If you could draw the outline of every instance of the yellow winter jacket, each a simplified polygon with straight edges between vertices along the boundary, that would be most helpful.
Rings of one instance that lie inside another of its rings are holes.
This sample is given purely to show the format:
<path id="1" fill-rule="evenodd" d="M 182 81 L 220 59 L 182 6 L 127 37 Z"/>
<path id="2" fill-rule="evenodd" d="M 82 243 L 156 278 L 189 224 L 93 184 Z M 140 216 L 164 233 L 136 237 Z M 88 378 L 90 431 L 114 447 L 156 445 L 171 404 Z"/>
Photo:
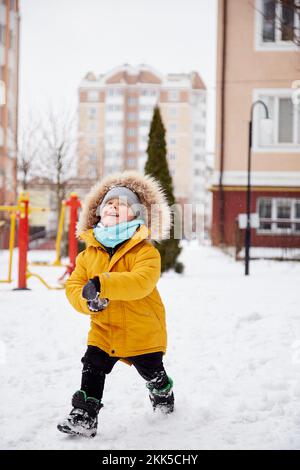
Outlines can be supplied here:
<path id="1" fill-rule="evenodd" d="M 97 346 L 112 356 L 124 358 L 157 351 L 166 352 L 167 338 L 165 315 L 165 309 L 156 286 L 161 274 L 161 261 L 159 251 L 146 239 L 150 230 L 143 224 L 138 228 L 133 237 L 119 247 L 110 259 L 108 251 L 95 239 L 92 228 L 80 234 L 80 238 L 86 242 L 87 248 L 76 257 L 76 266 L 66 284 L 66 296 L 73 307 L 81 313 L 90 315 L 91 321 L 87 344 Z M 101 286 L 101 297 L 109 299 L 108 307 L 100 312 L 93 313 L 88 309 L 87 302 L 82 296 L 82 289 L 88 280 L 98 275 Z"/>

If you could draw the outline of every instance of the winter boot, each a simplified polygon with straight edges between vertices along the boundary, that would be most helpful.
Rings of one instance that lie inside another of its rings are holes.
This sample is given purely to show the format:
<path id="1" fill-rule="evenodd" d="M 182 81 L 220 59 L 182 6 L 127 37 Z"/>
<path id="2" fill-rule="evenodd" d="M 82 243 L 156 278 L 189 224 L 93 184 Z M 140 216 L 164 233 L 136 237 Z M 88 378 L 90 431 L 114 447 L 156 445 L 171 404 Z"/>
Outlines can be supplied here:
<path id="1" fill-rule="evenodd" d="M 169 382 L 164 388 L 160 389 L 156 389 L 154 384 L 150 381 L 146 383 L 146 387 L 148 388 L 149 392 L 149 397 L 153 407 L 154 412 L 158 409 L 165 414 L 173 413 L 174 409 L 174 400 L 173 387 L 173 383 L 172 379 L 168 376 Z"/>
<path id="2" fill-rule="evenodd" d="M 97 434 L 98 416 L 99 411 L 103 406 L 98 399 L 91 397 L 87 397 L 86 392 L 82 390 L 78 390 L 72 397 L 72 404 L 73 408 L 65 420 L 58 424 L 57 427 L 61 432 L 74 435 L 79 435 L 87 437 L 93 437 Z"/>

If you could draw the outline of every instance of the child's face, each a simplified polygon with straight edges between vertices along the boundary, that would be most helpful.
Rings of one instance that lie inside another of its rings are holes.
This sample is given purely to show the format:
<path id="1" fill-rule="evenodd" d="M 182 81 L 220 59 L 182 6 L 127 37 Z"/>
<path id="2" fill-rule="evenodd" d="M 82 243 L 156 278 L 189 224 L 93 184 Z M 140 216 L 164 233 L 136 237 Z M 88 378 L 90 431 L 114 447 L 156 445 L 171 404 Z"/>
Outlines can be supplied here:
<path id="1" fill-rule="evenodd" d="M 113 198 L 106 203 L 102 209 L 100 216 L 101 216 L 101 220 L 102 224 L 106 226 L 110 226 L 118 224 L 127 221 L 134 220 L 135 216 L 131 208 L 127 205 L 125 201 L 120 198 Z"/>

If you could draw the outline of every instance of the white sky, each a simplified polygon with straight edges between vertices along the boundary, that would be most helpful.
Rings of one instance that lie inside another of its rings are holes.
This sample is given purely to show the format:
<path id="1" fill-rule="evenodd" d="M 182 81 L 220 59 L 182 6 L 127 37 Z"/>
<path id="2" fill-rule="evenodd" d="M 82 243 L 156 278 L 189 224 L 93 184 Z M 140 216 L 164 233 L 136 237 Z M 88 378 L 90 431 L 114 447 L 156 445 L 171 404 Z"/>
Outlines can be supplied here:
<path id="1" fill-rule="evenodd" d="M 20 82 L 20 105 L 21 115 L 30 110 L 46 111 L 50 103 L 55 109 L 76 107 L 77 91 L 80 81 L 87 72 L 105 73 L 116 66 L 125 63 L 135 65 L 142 63 L 149 64 L 162 73 L 176 73 L 197 70 L 206 84 L 208 92 L 208 118 L 207 149 L 211 152 L 214 148 L 216 56 L 216 29 L 217 11 L 216 0 L 21 0 Z"/>

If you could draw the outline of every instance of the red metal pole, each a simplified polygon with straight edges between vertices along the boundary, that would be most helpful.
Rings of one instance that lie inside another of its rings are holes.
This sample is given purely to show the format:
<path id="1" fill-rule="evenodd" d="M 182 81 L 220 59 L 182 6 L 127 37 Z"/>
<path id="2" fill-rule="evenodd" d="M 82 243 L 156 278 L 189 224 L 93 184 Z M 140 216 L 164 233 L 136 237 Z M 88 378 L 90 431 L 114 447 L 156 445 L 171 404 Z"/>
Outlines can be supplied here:
<path id="1" fill-rule="evenodd" d="M 27 290 L 27 281 L 26 277 L 27 265 L 28 240 L 29 236 L 28 229 L 29 229 L 28 216 L 28 212 L 29 198 L 27 194 L 21 193 L 19 200 L 20 211 L 19 212 L 19 223 L 18 238 L 19 260 L 18 285 L 18 289 Z"/>
<path id="2" fill-rule="evenodd" d="M 75 263 L 76 257 L 78 253 L 78 246 L 76 237 L 75 233 L 76 229 L 76 225 L 78 217 L 78 210 L 81 205 L 77 195 L 74 191 L 70 196 L 69 200 L 66 201 L 66 205 L 70 206 L 70 213 L 69 236 L 69 260 L 68 273 L 71 274 L 75 267 Z"/>

